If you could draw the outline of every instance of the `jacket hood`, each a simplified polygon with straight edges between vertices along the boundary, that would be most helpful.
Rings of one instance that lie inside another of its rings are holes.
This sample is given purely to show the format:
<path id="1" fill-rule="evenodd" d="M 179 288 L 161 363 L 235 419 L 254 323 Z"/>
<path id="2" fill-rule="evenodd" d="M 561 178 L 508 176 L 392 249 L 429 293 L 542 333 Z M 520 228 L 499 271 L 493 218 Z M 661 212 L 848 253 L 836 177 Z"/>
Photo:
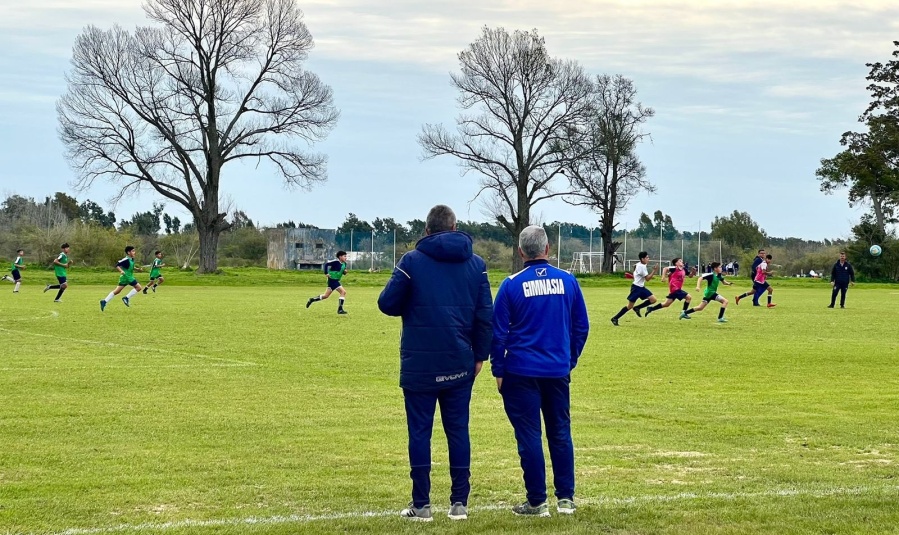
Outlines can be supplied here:
<path id="1" fill-rule="evenodd" d="M 428 256 L 440 262 L 460 263 L 468 260 L 473 256 L 472 243 L 472 239 L 468 234 L 458 231 L 446 231 L 423 237 L 416 243 L 416 249 Z"/>

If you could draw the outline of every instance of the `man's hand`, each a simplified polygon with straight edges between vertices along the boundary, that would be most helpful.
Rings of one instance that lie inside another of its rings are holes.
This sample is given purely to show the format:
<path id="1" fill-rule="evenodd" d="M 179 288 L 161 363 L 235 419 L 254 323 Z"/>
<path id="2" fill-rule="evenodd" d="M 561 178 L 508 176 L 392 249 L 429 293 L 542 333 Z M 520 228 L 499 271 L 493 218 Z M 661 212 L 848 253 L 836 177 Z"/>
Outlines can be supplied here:
<path id="1" fill-rule="evenodd" d="M 501 391 L 503 379 L 502 377 L 497 377 L 496 380 L 497 384 L 497 388 L 500 393 Z"/>
<path id="2" fill-rule="evenodd" d="M 854 282 L 850 281 L 849 285 L 852 286 L 854 286 Z"/>
<path id="3" fill-rule="evenodd" d="M 477 377 L 481 371 L 483 365 L 483 361 L 476 361 L 475 364 L 475 377 Z"/>

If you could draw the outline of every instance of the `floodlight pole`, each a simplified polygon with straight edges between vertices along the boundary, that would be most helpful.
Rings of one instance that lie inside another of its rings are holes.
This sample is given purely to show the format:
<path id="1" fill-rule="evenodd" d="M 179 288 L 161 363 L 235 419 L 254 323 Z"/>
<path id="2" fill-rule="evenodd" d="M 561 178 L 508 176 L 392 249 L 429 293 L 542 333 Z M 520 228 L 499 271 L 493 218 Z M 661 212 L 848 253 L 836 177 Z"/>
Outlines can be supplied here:
<path id="1" fill-rule="evenodd" d="M 371 264 L 370 271 L 373 272 L 374 270 L 374 229 L 372 229 L 371 234 Z"/>
<path id="2" fill-rule="evenodd" d="M 592 265 L 592 250 L 593 232 L 593 228 L 590 229 L 589 248 L 589 272 L 591 273 L 593 272 Z"/>
<path id="3" fill-rule="evenodd" d="M 351 232 L 349 248 L 350 256 L 350 269 L 353 269 L 353 261 L 354 257 L 353 252 L 353 230 L 351 227 Z"/>

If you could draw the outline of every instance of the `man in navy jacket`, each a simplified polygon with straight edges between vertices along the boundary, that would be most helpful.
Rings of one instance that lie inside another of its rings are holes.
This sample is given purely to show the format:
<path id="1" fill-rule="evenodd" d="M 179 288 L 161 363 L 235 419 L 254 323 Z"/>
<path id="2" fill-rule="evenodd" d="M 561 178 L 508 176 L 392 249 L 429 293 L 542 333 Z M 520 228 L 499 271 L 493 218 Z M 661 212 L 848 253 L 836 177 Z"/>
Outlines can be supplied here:
<path id="1" fill-rule="evenodd" d="M 841 251 L 838 260 L 834 265 L 831 272 L 832 294 L 831 302 L 828 308 L 834 308 L 837 294 L 840 293 L 840 308 L 844 308 L 847 289 L 850 285 L 854 285 L 854 270 L 851 264 L 847 261 L 845 252 Z"/>
<path id="2" fill-rule="evenodd" d="M 444 431 L 447 436 L 451 485 L 449 518 L 456 520 L 467 519 L 467 504 L 470 491 L 470 463 L 469 408 L 473 383 L 489 353 L 491 340 L 492 299 L 485 262 L 472 252 L 472 237 L 456 230 L 456 218 L 450 207 L 439 205 L 430 210 L 426 223 L 426 236 L 417 242 L 416 248 L 403 256 L 378 300 L 379 309 L 388 316 L 402 316 L 400 355 L 400 385 L 404 393 L 409 439 L 410 476 L 412 480 L 412 503 L 400 514 L 409 519 L 431 521 L 430 501 L 431 437 L 436 404 L 439 402 Z"/>
<path id="3" fill-rule="evenodd" d="M 501 285 L 494 304 L 493 339 L 491 354 L 491 368 L 516 437 L 528 501 L 511 509 L 517 515 L 548 516 L 546 473 L 542 442 L 540 417 L 542 412 L 552 464 L 558 513 L 574 514 L 574 451 L 571 433 L 570 406 L 570 373 L 576 366 L 588 336 L 589 323 L 582 293 L 574 276 L 548 264 L 549 245 L 545 230 L 535 225 L 522 230 L 519 240 L 519 253 L 525 261 L 523 270 L 507 278 Z"/>

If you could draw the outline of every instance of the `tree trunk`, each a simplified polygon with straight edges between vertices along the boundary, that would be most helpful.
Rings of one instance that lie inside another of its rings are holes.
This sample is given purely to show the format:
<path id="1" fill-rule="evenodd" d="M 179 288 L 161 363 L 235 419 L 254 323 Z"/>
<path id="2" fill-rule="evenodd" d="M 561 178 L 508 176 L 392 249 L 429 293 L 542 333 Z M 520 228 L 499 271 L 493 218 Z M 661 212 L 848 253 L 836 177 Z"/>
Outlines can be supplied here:
<path id="1" fill-rule="evenodd" d="M 603 244 L 603 253 L 602 272 L 607 273 L 612 273 L 614 268 L 614 254 L 617 247 L 613 242 L 612 237 L 612 232 L 613 230 L 610 225 L 604 225 L 600 229 L 600 234 Z"/>
<path id="2" fill-rule="evenodd" d="M 217 223 L 208 223 L 198 224 L 199 242 L 199 273 L 215 273 L 217 270 L 217 247 L 221 231 Z"/>

